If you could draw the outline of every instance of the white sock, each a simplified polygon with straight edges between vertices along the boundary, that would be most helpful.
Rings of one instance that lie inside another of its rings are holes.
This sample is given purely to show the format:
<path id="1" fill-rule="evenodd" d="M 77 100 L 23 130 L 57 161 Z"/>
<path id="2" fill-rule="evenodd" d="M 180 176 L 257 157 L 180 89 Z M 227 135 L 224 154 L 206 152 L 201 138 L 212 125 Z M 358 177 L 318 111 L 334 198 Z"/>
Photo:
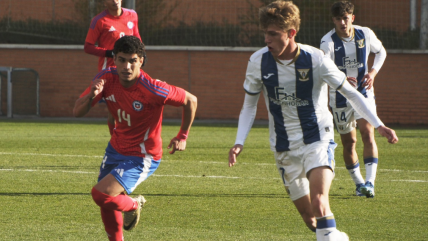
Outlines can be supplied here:
<path id="1" fill-rule="evenodd" d="M 334 241 L 335 239 L 335 232 L 337 232 L 335 219 L 333 214 L 331 214 L 323 217 L 317 218 L 317 226 L 316 233 L 317 241 Z"/>
<path id="2" fill-rule="evenodd" d="M 373 158 L 365 158 L 364 160 L 366 172 L 366 182 L 371 182 L 374 186 L 374 184 L 376 177 L 378 162 L 378 158 L 377 158 L 371 157 Z"/>
<path id="3" fill-rule="evenodd" d="M 350 166 L 346 165 L 346 168 L 352 179 L 356 185 L 359 184 L 364 184 L 364 180 L 361 173 L 360 168 L 359 162 L 357 159 L 357 161 L 354 165 Z"/>

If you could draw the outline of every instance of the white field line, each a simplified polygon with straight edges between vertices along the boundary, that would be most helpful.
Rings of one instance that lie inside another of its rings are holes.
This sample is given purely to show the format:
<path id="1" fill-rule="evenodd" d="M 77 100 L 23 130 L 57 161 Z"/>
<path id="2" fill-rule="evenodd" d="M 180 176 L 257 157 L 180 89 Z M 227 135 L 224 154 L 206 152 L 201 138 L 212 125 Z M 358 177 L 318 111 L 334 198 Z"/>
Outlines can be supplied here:
<path id="1" fill-rule="evenodd" d="M 20 153 L 4 152 L 0 152 L 0 155 L 16 155 L 33 156 L 44 156 L 61 157 L 77 157 L 94 158 L 103 158 L 103 156 L 85 155 L 77 155 L 59 154 L 51 154 L 33 153 Z"/>
<path id="2" fill-rule="evenodd" d="M 42 156 L 63 157 L 74 157 L 95 158 L 103 158 L 103 156 L 91 155 L 80 155 L 58 154 L 54 154 L 32 153 L 22 153 L 4 152 L 0 152 L 0 155 L 17 155 Z M 386 169 L 378 169 L 378 171 L 391 172 L 403 172 L 422 173 L 428 173 L 428 171 L 410 170 L 387 169 Z M 236 165 L 246 165 L 265 166 L 269 166 L 274 165 L 276 164 L 268 163 L 250 163 L 240 162 L 238 161 Z M 225 165 L 225 167 L 228 163 L 226 159 L 225 162 L 205 161 L 199 161 L 200 163 L 213 164 L 218 164 Z M 336 169 L 345 169 L 345 167 L 336 167 Z M 168 160 L 162 160 L 162 162 L 168 162 Z M 1 171 L 6 169 L 0 169 L 0 171 Z"/>
<path id="3" fill-rule="evenodd" d="M 277 177 L 279 178 L 267 178 L 247 177 L 243 177 L 221 176 L 204 176 L 206 175 L 201 176 L 187 175 L 189 176 L 181 175 L 162 175 L 154 174 L 151 176 L 160 177 L 169 177 L 190 178 L 208 178 L 229 179 L 243 179 L 243 178 L 247 179 L 268 180 L 276 180 L 281 178 Z M 85 174 L 89 174 L 93 175 L 98 174 L 98 172 L 78 171 L 74 171 L 54 170 L 32 169 L 1 169 L 0 167 L 0 172 L 3 171 L 12 171 L 23 172 L 41 172 L 60 173 L 64 173 Z M 390 181 L 399 182 L 410 182 L 423 183 L 427 183 L 428 181 L 426 180 L 392 180 Z M 335 178 L 335 182 L 336 181 L 341 179 Z"/>

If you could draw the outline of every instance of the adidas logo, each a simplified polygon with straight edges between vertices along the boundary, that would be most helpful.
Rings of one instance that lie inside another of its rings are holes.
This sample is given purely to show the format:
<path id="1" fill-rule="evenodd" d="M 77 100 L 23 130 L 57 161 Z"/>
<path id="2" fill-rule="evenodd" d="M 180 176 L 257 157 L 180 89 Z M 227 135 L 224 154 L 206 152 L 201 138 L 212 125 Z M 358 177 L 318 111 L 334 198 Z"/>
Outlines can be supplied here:
<path id="1" fill-rule="evenodd" d="M 109 32 L 113 32 L 117 30 L 112 26 L 111 27 L 109 30 Z"/>
<path id="2" fill-rule="evenodd" d="M 116 169 L 116 171 L 122 178 L 124 171 L 124 169 Z"/>
<path id="3" fill-rule="evenodd" d="M 106 98 L 104 99 L 114 102 L 116 102 L 114 95 L 111 95 Z"/>

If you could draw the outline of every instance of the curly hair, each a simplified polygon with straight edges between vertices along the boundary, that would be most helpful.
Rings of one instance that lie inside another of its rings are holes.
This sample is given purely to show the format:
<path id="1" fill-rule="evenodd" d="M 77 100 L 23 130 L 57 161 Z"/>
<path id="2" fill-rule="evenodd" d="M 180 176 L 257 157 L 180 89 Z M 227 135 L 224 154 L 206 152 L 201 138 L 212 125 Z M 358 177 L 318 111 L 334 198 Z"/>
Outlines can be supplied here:
<path id="1" fill-rule="evenodd" d="M 269 25 L 273 24 L 279 27 L 285 31 L 291 28 L 295 28 L 298 33 L 300 26 L 300 12 L 298 7 L 290 1 L 284 1 L 280 0 L 271 3 L 264 7 L 260 8 L 259 13 L 260 23 L 263 30 L 267 29 Z"/>
<path id="2" fill-rule="evenodd" d="M 353 14 L 354 10 L 354 6 L 351 2 L 347 1 L 340 1 L 334 3 L 331 8 L 331 13 L 332 17 L 340 17 L 349 14 Z"/>
<path id="3" fill-rule="evenodd" d="M 116 41 L 114 47 L 113 52 L 115 55 L 120 52 L 128 54 L 137 54 L 140 58 L 146 56 L 145 50 L 145 46 L 144 45 L 140 39 L 134 36 L 126 36 L 122 37 Z"/>

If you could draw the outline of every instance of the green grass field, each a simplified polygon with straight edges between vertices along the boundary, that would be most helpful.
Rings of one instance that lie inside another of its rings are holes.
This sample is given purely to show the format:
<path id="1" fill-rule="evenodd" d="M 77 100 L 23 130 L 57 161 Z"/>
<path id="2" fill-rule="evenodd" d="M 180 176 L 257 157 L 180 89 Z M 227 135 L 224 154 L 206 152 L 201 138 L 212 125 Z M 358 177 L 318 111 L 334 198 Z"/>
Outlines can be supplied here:
<path id="1" fill-rule="evenodd" d="M 316 240 L 314 233 L 307 229 L 286 193 L 275 167 L 272 153 L 269 149 L 267 128 L 259 126 L 252 129 L 236 166 L 228 168 L 227 154 L 236 137 L 236 125 L 194 125 L 190 133 L 186 151 L 170 155 L 166 149 L 169 139 L 178 133 L 179 126 L 170 124 L 163 127 L 164 157 L 158 170 L 137 188 L 133 194 L 143 194 L 147 200 L 140 223 L 132 232 L 125 232 L 125 240 Z M 90 190 L 96 182 L 98 171 L 109 137 L 106 124 L 98 122 L 77 122 L 14 120 L 0 119 L 0 240 L 107 240 L 98 209 L 90 195 Z M 340 143 L 336 151 L 336 175 L 330 194 L 331 205 L 337 222 L 338 229 L 349 234 L 351 240 L 427 240 L 428 208 L 428 128 L 396 128 L 400 141 L 395 145 L 387 144 L 386 139 L 376 136 L 380 152 L 379 165 L 376 183 L 376 198 L 354 197 L 354 185 L 345 168 L 341 155 L 342 149 Z M 358 145 L 361 154 L 361 141 Z"/>

